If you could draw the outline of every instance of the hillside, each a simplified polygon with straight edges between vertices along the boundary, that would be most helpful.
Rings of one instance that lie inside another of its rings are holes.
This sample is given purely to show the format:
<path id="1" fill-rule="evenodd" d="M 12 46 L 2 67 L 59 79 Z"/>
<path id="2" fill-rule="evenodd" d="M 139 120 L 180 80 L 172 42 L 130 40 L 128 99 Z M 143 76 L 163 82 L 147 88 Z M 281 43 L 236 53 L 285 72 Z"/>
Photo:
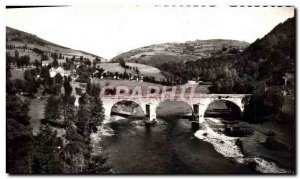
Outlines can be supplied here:
<path id="1" fill-rule="evenodd" d="M 93 54 L 78 50 L 76 50 L 61 46 L 51 42 L 47 41 L 32 34 L 8 27 L 6 27 L 6 51 L 12 56 L 16 55 L 15 54 L 15 50 L 19 51 L 19 56 L 22 56 L 27 55 L 30 57 L 30 61 L 33 62 L 36 60 L 40 61 L 42 57 L 42 53 L 49 55 L 50 60 L 50 62 L 52 58 L 51 58 L 50 54 L 56 53 L 60 55 L 60 53 L 63 57 L 70 58 L 74 57 L 77 58 L 90 59 L 91 61 L 95 59 L 96 58 L 100 59 L 101 61 L 105 61 L 107 60 L 103 58 Z"/>
<path id="2" fill-rule="evenodd" d="M 251 75 L 254 79 L 259 80 L 268 80 L 272 83 L 275 82 L 284 76 L 285 73 L 295 73 L 295 49 L 296 45 L 295 38 L 295 18 L 289 18 L 283 23 L 278 24 L 277 26 L 262 38 L 257 40 L 253 43 L 242 53 L 236 58 L 235 68 L 237 69 L 240 74 L 246 74 Z"/>
<path id="3" fill-rule="evenodd" d="M 212 56 L 217 56 L 236 53 L 242 51 L 248 46 L 247 42 L 232 40 L 215 39 L 213 40 L 202 40 L 188 41 L 184 43 L 169 43 L 157 44 L 136 49 L 123 53 L 113 58 L 111 61 L 118 61 L 119 59 L 123 59 L 128 62 L 136 62 L 145 64 L 155 66 L 159 65 L 163 63 L 174 62 L 182 62 L 199 59 L 208 58 Z"/>
<path id="4" fill-rule="evenodd" d="M 279 86 L 284 87 L 288 93 L 293 94 L 295 83 L 295 18 L 291 18 L 279 24 L 262 38 L 257 40 L 242 51 L 234 53 L 220 53 L 223 55 L 212 55 L 211 57 L 200 59 L 202 60 L 179 62 L 167 62 L 161 57 L 161 63 L 155 66 L 163 72 L 167 72 L 173 75 L 177 82 L 181 80 L 185 81 L 193 79 L 199 79 L 212 82 L 213 86 L 210 90 L 211 93 L 251 93 L 256 90 L 260 93 L 267 89 L 266 87 Z"/>

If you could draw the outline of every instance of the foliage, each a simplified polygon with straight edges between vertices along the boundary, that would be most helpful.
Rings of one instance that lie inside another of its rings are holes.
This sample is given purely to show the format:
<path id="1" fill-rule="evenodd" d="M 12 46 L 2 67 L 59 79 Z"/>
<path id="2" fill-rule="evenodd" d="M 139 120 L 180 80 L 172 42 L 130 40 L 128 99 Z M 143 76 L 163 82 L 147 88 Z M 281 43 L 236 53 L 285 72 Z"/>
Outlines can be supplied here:
<path id="1" fill-rule="evenodd" d="M 119 63 L 121 67 L 125 68 L 126 66 L 124 59 L 119 59 Z"/>
<path id="2" fill-rule="evenodd" d="M 53 95 L 51 95 L 48 99 L 46 104 L 44 113 L 45 119 L 57 121 L 59 118 L 60 120 L 60 98 Z"/>
<path id="3" fill-rule="evenodd" d="M 94 71 L 94 69 L 93 68 L 86 65 L 81 65 L 77 68 L 76 73 L 78 75 L 78 79 L 76 81 L 84 83 L 87 83 L 90 79 L 91 76 Z"/>
<path id="4" fill-rule="evenodd" d="M 273 88 L 269 88 L 266 92 L 265 100 L 265 104 L 271 108 L 273 113 L 277 116 L 282 110 L 282 109 L 284 102 L 284 97 L 281 89 L 277 87 L 271 87 Z"/>
<path id="5" fill-rule="evenodd" d="M 27 55 L 23 56 L 22 56 L 17 60 L 15 61 L 17 61 L 17 65 L 18 67 L 27 66 L 30 64 L 30 57 Z"/>
<path id="6" fill-rule="evenodd" d="M 57 174 L 62 173 L 64 168 L 62 155 L 63 153 L 63 143 L 62 139 L 56 136 L 57 135 L 56 131 L 52 131 L 52 130 L 49 125 L 42 125 L 40 131 L 36 137 L 35 138 L 35 151 L 34 160 L 33 171 L 34 173 L 49 174 Z"/>
<path id="7" fill-rule="evenodd" d="M 55 68 L 57 68 L 59 64 L 58 65 L 58 60 L 56 59 L 54 59 L 52 63 L 52 66 Z"/>
<path id="8" fill-rule="evenodd" d="M 32 134 L 30 124 L 30 118 L 28 115 L 28 103 L 22 101 L 16 96 L 11 95 L 7 95 L 6 104 L 6 112 L 7 130 L 7 134 L 6 138 L 7 142 L 7 169 L 9 173 L 30 173 L 31 171 L 32 139 Z"/>
<path id="9" fill-rule="evenodd" d="M 69 81 L 67 77 L 65 77 L 64 80 L 64 85 L 63 83 L 65 94 L 65 95 L 69 95 L 68 96 L 72 94 L 72 90 L 73 90 L 72 86 L 71 86 Z"/>

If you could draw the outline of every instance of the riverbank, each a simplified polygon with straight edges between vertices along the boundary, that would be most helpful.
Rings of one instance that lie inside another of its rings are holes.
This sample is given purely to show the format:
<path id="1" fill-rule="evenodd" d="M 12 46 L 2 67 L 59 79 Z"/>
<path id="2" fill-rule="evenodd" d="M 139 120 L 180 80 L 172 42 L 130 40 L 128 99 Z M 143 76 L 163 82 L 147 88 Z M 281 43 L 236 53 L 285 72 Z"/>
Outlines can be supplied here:
<path id="1" fill-rule="evenodd" d="M 218 152 L 224 156 L 237 163 L 243 164 L 247 166 L 251 167 L 258 171 L 262 173 L 280 173 L 289 174 L 294 173 L 294 169 L 290 169 L 293 167 L 286 167 L 289 165 L 281 165 L 277 163 L 280 163 L 280 158 L 284 158 L 284 154 L 276 153 L 279 155 L 273 156 L 270 160 L 270 156 L 275 155 L 270 151 L 266 151 L 266 149 L 263 149 L 262 142 L 265 136 L 262 135 L 262 131 L 269 127 L 268 125 L 258 124 L 256 125 L 251 125 L 256 129 L 261 129 L 259 130 L 255 130 L 255 134 L 250 136 L 244 137 L 230 137 L 220 132 L 217 132 L 210 127 L 209 125 L 205 125 L 206 130 L 200 130 L 195 133 L 195 136 L 201 140 L 211 143 Z M 284 161 L 287 163 L 294 165 L 294 161 Z M 295 155 L 291 156 L 291 157 L 295 158 Z M 263 134 L 267 136 L 267 133 Z"/>
<path id="2" fill-rule="evenodd" d="M 280 124 L 273 122 L 267 122 L 260 124 L 250 124 L 251 127 L 255 129 L 255 134 L 247 137 L 241 138 L 241 140 L 243 147 L 243 153 L 248 156 L 260 156 L 268 160 L 275 162 L 279 167 L 286 168 L 290 170 L 295 170 L 296 163 L 295 142 L 295 126 L 290 124 Z"/>

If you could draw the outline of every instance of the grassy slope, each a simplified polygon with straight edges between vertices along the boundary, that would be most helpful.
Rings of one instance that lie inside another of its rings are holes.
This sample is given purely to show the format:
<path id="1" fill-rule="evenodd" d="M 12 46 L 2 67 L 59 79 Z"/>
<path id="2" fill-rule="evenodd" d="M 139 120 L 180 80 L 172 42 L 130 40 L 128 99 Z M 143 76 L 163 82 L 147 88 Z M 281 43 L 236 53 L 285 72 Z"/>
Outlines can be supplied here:
<path id="1" fill-rule="evenodd" d="M 39 131 L 40 125 L 40 120 L 44 118 L 44 111 L 46 102 L 46 98 L 38 99 L 34 98 L 36 99 L 32 99 L 30 104 L 29 109 L 30 109 L 28 114 L 31 118 L 30 122 L 32 127 L 32 131 L 35 136 Z"/>
<path id="2" fill-rule="evenodd" d="M 10 69 L 11 75 L 11 80 L 19 79 L 24 80 L 24 75 L 25 71 L 21 69 Z"/>
<path id="3" fill-rule="evenodd" d="M 166 76 L 162 75 L 160 70 L 154 67 L 148 66 L 143 64 L 133 63 L 126 63 L 126 65 L 134 67 L 136 67 L 139 69 L 140 73 L 146 76 L 150 76 L 154 77 L 158 80 L 160 79 L 164 79 L 165 77 Z M 117 72 L 119 73 L 123 73 L 125 72 L 125 68 L 122 67 L 118 64 L 120 63 L 100 63 L 102 64 L 97 64 L 106 71 L 112 72 L 113 73 Z M 128 69 L 126 71 L 127 73 L 131 73 L 133 75 L 137 75 L 135 71 Z"/>
<path id="4" fill-rule="evenodd" d="M 78 56 L 78 57 L 82 56 L 85 58 L 90 58 L 88 59 L 93 60 L 97 57 L 101 59 L 102 61 L 106 61 L 105 59 L 96 55 L 82 51 L 72 49 L 58 45 L 40 38 L 32 34 L 21 31 L 8 27 L 6 27 L 6 44 L 8 45 L 21 46 L 19 47 L 25 46 L 33 48 L 37 48 L 45 52 L 56 53 L 54 52 L 60 53 L 64 55 L 72 57 L 73 56 Z M 19 48 L 16 48 L 12 49 L 7 49 L 7 53 L 8 51 L 13 57 L 14 55 L 14 51 L 18 49 L 20 56 L 26 55 L 30 55 L 31 59 L 31 61 L 40 60 L 41 56 L 40 55 L 35 53 L 30 50 L 24 50 Z"/>
<path id="5" fill-rule="evenodd" d="M 226 53 L 228 52 L 229 49 L 235 48 L 239 49 L 243 49 L 247 47 L 249 43 L 239 41 L 231 40 L 224 40 L 216 39 L 214 40 L 201 40 L 191 41 L 184 43 L 171 43 L 157 44 L 140 48 L 135 49 L 121 54 L 113 58 L 112 57 L 112 61 L 116 61 L 119 59 L 123 59 L 128 62 L 136 62 L 154 66 L 158 65 L 162 63 L 173 62 L 177 62 L 190 60 L 194 60 L 202 58 L 206 58 L 215 53 Z M 202 46 L 202 48 L 197 49 L 194 51 L 200 53 L 197 55 L 190 54 L 186 52 L 181 53 L 168 51 L 167 49 L 171 49 L 174 48 L 184 50 L 188 46 L 192 47 L 197 46 Z M 223 47 L 226 47 L 228 50 L 223 52 L 221 52 Z"/>

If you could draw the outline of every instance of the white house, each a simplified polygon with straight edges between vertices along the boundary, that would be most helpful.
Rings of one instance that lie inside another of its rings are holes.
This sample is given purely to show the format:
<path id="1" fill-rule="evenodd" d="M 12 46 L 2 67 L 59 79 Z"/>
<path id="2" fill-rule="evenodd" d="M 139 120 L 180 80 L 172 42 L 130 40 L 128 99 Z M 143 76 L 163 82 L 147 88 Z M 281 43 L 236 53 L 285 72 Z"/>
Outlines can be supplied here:
<path id="1" fill-rule="evenodd" d="M 67 71 L 62 68 L 63 67 L 59 67 L 57 68 L 52 68 L 49 70 L 50 74 L 50 77 L 54 77 L 57 73 L 59 73 L 63 76 L 69 76 L 70 75 L 70 71 Z"/>
<path id="2" fill-rule="evenodd" d="M 49 61 L 49 60 L 45 61 L 42 61 L 42 66 L 48 66 L 50 62 Z"/>

